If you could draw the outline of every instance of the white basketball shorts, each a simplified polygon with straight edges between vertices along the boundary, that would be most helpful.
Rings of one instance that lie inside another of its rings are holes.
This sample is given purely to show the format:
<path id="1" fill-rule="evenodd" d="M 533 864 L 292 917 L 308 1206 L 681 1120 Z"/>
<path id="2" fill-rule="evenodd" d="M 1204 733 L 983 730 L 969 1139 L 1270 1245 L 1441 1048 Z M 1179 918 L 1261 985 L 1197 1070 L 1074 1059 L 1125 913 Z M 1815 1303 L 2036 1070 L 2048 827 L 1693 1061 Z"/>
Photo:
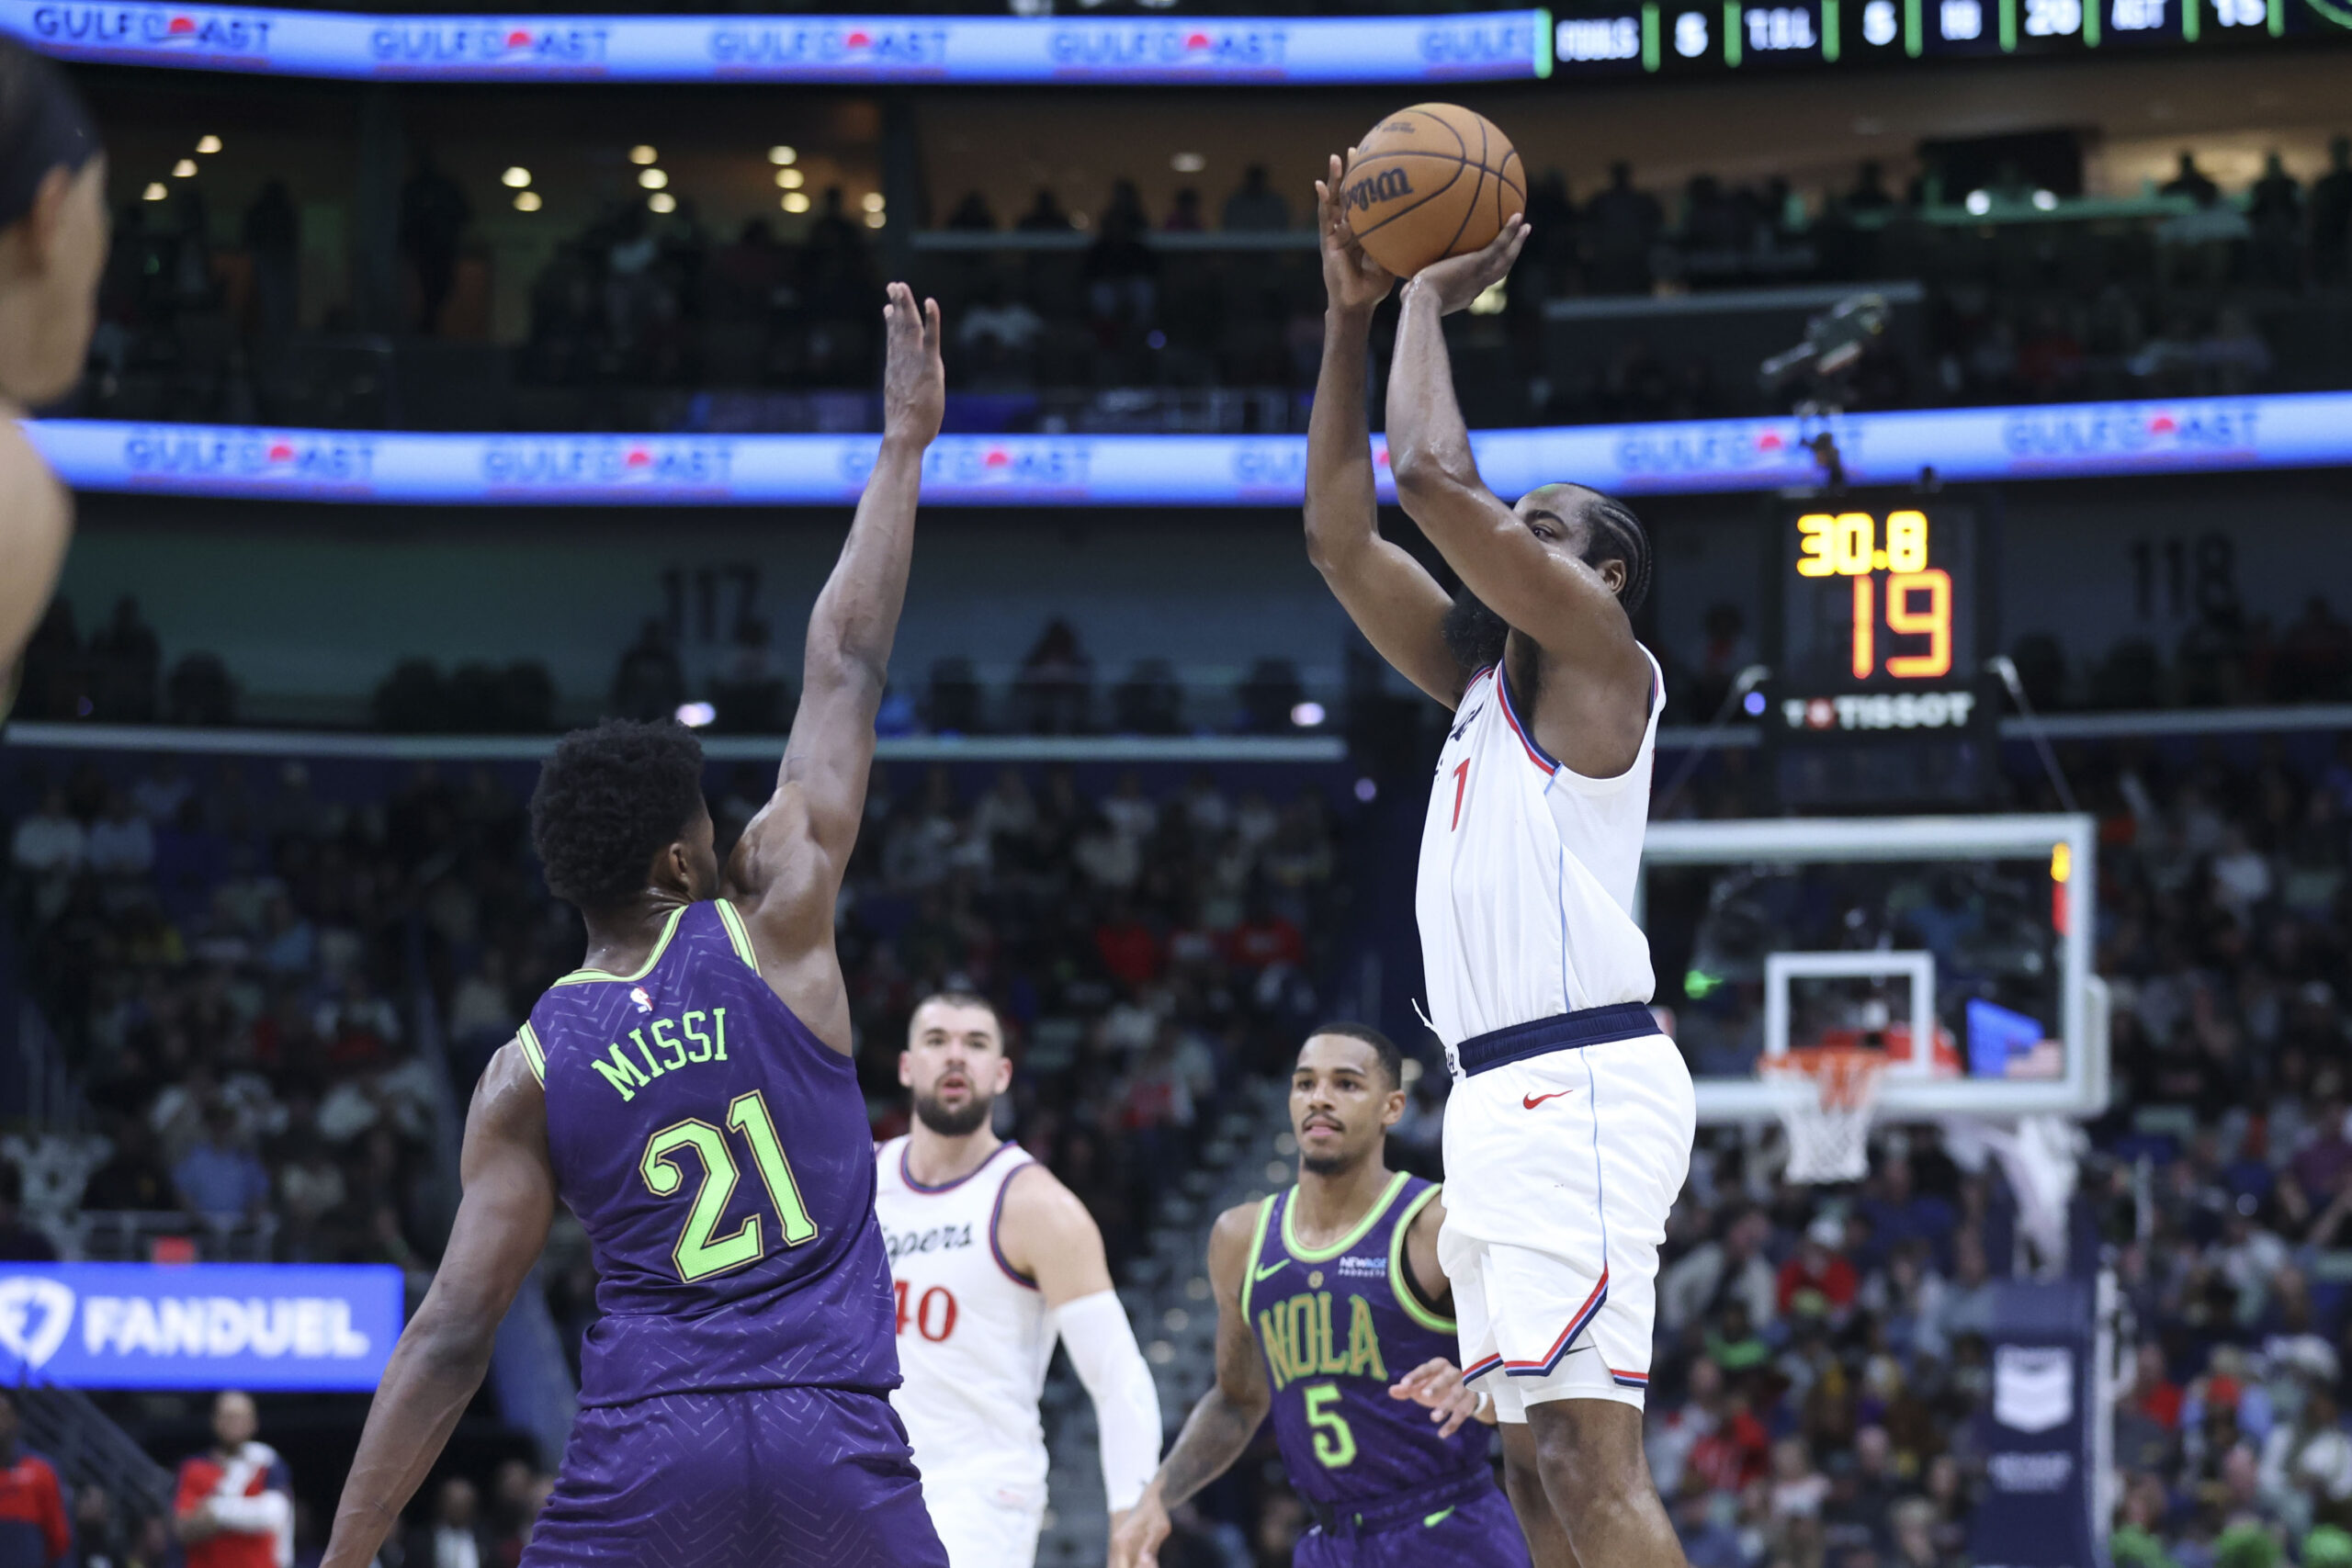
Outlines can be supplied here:
<path id="1" fill-rule="evenodd" d="M 925 1472 L 922 1480 L 923 1499 L 952 1568 L 1033 1568 L 1046 1508 L 1045 1486 L 1008 1484 L 981 1478 Z"/>
<path id="2" fill-rule="evenodd" d="M 1695 1092 L 1679 1048 L 1661 1033 L 1547 1052 L 1456 1079 L 1444 1116 L 1445 1210 L 1439 1256 L 1453 1288 L 1464 1373 L 1495 1396 L 1499 1418 L 1523 1422 L 1528 1404 L 1566 1398 L 1600 1398 L 1642 1406 L 1650 1368 L 1657 1258 L 1668 1214 L 1685 1180 L 1695 1126 Z"/>

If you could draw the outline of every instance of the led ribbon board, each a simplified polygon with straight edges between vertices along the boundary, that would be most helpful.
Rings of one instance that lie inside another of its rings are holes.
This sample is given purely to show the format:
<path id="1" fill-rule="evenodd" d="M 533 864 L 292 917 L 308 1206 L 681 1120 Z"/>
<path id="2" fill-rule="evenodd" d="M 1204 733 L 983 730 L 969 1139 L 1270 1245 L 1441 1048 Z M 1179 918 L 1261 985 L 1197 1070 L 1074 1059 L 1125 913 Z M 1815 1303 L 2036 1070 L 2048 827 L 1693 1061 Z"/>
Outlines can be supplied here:
<path id="1" fill-rule="evenodd" d="M 368 1391 L 376 1387 L 402 1325 L 403 1280 L 391 1265 L 80 1264 L 0 1264 L 0 1380 L 69 1387 L 153 1390 L 237 1388 L 275 1391 Z"/>
<path id="2" fill-rule="evenodd" d="M 1107 19 L 847 16 L 406 16 L 83 0 L 0 0 L 0 29 L 56 58 L 87 62 L 334 78 L 457 81 L 605 80 L 637 82 L 1355 84 L 1522 79 L 1548 74 L 1552 56 L 1548 17 L 1537 10 L 1416 17 Z"/>
<path id="3" fill-rule="evenodd" d="M 879 435 L 537 435 L 347 432 L 51 419 L 26 424 L 32 441 L 68 484 L 84 491 L 384 503 L 834 505 L 854 502 L 875 459 Z M 2352 465 L 2352 392 L 1846 415 L 1831 426 L 1855 485 L 1909 485 L 1928 467 L 1948 481 L 1981 481 Z M 1304 436 L 948 436 L 926 456 L 923 500 L 935 505 L 1291 506 L 1303 500 L 1306 445 Z M 1791 418 L 1476 432 L 1472 440 L 1486 481 L 1504 496 L 1568 478 L 1621 494 L 1770 491 L 1816 480 L 1812 424 Z M 1381 496 L 1393 500 L 1385 446 L 1374 438 Z"/>

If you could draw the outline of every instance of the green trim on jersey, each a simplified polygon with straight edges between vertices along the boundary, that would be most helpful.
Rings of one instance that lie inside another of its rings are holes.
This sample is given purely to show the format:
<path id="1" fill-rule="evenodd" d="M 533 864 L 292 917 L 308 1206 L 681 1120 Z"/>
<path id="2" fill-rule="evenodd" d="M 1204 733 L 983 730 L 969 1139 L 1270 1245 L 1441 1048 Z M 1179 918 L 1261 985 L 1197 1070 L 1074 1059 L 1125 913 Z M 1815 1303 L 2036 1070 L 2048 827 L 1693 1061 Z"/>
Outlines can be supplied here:
<path id="1" fill-rule="evenodd" d="M 1239 1300 L 1245 1325 L 1249 1324 L 1250 1316 L 1250 1301 L 1256 1269 L 1263 1251 L 1264 1241 L 1276 1199 L 1273 1194 L 1261 1201 L 1249 1253 L 1245 1260 L 1240 1281 Z"/>
<path id="2" fill-rule="evenodd" d="M 1291 1257 L 1303 1263 L 1319 1263 L 1338 1258 L 1358 1244 L 1386 1211 L 1409 1179 L 1408 1173 L 1400 1171 L 1394 1174 L 1391 1182 L 1358 1224 L 1342 1237 L 1324 1248 L 1307 1249 L 1296 1240 L 1294 1226 L 1296 1205 L 1296 1187 L 1292 1188 L 1293 1201 L 1284 1206 L 1282 1232 L 1283 1245 Z"/>
<path id="3" fill-rule="evenodd" d="M 558 986 L 589 983 L 634 983 L 650 973 L 662 958 L 687 907 L 682 906 L 671 912 L 656 943 L 639 968 L 631 974 L 624 976 L 590 969 L 582 969 L 564 976 L 553 983 Z"/>
<path id="4" fill-rule="evenodd" d="M 1389 1261 L 1390 1285 L 1396 1303 L 1417 1325 L 1432 1331 L 1450 1334 L 1457 1332 L 1458 1325 L 1454 1320 L 1439 1315 L 1423 1305 L 1419 1291 L 1408 1276 L 1407 1237 L 1419 1212 L 1442 1190 L 1441 1186 L 1432 1185 L 1414 1199 L 1398 1217 L 1392 1234 Z"/>
<path id="5" fill-rule="evenodd" d="M 526 1021 L 519 1027 L 516 1038 L 527 1065 L 539 1084 L 544 1088 L 546 1080 L 546 1062 L 544 1050 L 531 1025 Z"/>
<path id="6" fill-rule="evenodd" d="M 727 898 L 721 897 L 714 902 L 736 953 L 756 974 L 760 972 L 759 961 L 751 934 L 742 918 Z"/>

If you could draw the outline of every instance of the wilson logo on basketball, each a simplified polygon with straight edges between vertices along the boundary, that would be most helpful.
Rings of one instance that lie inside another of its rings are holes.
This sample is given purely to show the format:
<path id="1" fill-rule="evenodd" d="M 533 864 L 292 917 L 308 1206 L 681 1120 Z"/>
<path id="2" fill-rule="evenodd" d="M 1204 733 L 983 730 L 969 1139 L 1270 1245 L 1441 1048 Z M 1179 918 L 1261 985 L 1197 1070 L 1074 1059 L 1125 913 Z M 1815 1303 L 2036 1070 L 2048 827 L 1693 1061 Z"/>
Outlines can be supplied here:
<path id="1" fill-rule="evenodd" d="M 1357 211 L 1367 211 L 1374 205 L 1415 194 L 1409 183 L 1408 171 L 1401 167 L 1392 167 L 1357 182 L 1347 189 L 1345 198 L 1348 206 Z"/>

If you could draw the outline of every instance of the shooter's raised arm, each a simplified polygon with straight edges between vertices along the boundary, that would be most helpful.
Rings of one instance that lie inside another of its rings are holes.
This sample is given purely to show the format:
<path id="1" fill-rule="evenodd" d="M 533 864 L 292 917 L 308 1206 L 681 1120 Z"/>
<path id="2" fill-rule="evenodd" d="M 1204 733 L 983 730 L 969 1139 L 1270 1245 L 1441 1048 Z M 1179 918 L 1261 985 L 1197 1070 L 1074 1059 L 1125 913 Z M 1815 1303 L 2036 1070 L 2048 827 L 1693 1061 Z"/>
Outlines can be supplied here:
<path id="1" fill-rule="evenodd" d="M 1451 708 L 1460 695 L 1465 674 L 1446 647 L 1442 627 L 1451 601 L 1414 558 L 1379 535 L 1374 471 L 1364 405 L 1369 335 L 1374 312 L 1394 287 L 1395 278 L 1362 252 L 1346 227 L 1340 197 L 1343 162 L 1334 155 L 1327 180 L 1317 181 L 1323 267 L 1328 297 L 1321 364 L 1310 421 L 1305 524 L 1310 558 L 1370 642 L 1405 677 Z"/>
<path id="2" fill-rule="evenodd" d="M 1628 566 L 1620 558 L 1595 567 L 1584 547 L 1597 525 L 1589 502 L 1604 500 L 1575 485 L 1546 486 L 1509 506 L 1488 489 L 1479 473 L 1455 393 L 1442 321 L 1506 277 L 1530 233 L 1523 218 L 1514 216 L 1486 249 L 1430 265 L 1404 288 L 1385 409 L 1391 466 L 1400 502 L 1476 596 L 1539 649 L 1546 675 L 1572 674 L 1573 682 L 1541 681 L 1563 698 L 1538 706 L 1545 744 L 1577 773 L 1611 776 L 1631 762 L 1647 723 L 1651 666 L 1636 642 L 1619 591 Z"/>
<path id="3" fill-rule="evenodd" d="M 875 728 L 909 574 L 923 454 L 939 432 L 945 400 L 939 308 L 933 300 L 918 302 L 908 285 L 893 283 L 885 310 L 887 348 L 883 439 L 840 558 L 811 613 L 807 637 L 802 698 L 779 773 L 776 794 L 748 826 L 727 867 L 723 891 L 749 915 L 759 936 L 763 972 L 800 1018 L 822 1039 L 846 1053 L 850 1040 L 847 1001 L 832 942 L 832 911 L 860 824 L 875 747 Z"/>

